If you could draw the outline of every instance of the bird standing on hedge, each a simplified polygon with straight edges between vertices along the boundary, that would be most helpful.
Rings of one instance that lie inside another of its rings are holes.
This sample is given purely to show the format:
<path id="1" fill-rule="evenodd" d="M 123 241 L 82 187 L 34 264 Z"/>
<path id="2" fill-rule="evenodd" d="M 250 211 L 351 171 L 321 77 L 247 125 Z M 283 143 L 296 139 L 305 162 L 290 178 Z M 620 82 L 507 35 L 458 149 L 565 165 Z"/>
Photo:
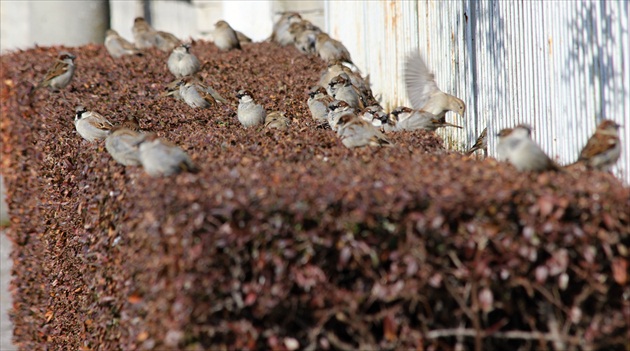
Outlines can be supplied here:
<path id="1" fill-rule="evenodd" d="M 315 45 L 315 49 L 318 54 L 323 61 L 330 63 L 338 61 L 345 62 L 352 64 L 352 60 L 349 52 L 345 46 L 341 42 L 331 38 L 328 34 L 322 32 L 317 35 Z"/>
<path id="2" fill-rule="evenodd" d="M 282 111 L 275 111 L 270 113 L 266 116 L 265 121 L 264 129 L 272 129 L 287 130 L 289 125 L 289 120 Z"/>
<path id="3" fill-rule="evenodd" d="M 186 43 L 176 47 L 172 52 L 169 57 L 167 63 L 168 68 L 170 72 L 178 78 L 192 75 L 199 71 L 201 65 L 199 61 L 196 56 L 190 53 L 190 45 Z"/>
<path id="4" fill-rule="evenodd" d="M 312 118 L 316 121 L 325 122 L 327 118 L 329 112 L 328 105 L 332 103 L 335 100 L 331 96 L 327 94 L 326 90 L 320 86 L 315 86 L 311 88 L 308 94 L 309 97 L 307 101 L 307 104 L 311 113 Z"/>
<path id="5" fill-rule="evenodd" d="M 162 51 L 168 52 L 172 50 L 181 43 L 179 39 L 171 33 L 156 30 L 141 17 L 136 17 L 132 29 L 133 34 L 136 47 L 140 49 L 155 47 Z"/>
<path id="6" fill-rule="evenodd" d="M 288 45 L 294 42 L 294 36 L 288 31 L 292 23 L 296 23 L 302 20 L 301 16 L 296 12 L 284 12 L 276 23 L 274 24 L 272 34 L 269 40 L 270 40 L 284 46 Z"/>
<path id="7" fill-rule="evenodd" d="M 416 110 L 406 107 L 398 107 L 391 112 L 392 120 L 395 124 L 394 130 L 398 131 L 405 130 L 416 130 L 421 129 L 423 130 L 434 131 L 440 128 L 449 126 L 461 129 L 463 127 L 446 122 L 445 119 L 441 119 L 431 113 L 421 110 Z"/>
<path id="8" fill-rule="evenodd" d="M 333 131 L 338 131 L 338 123 L 340 119 L 343 115 L 350 114 L 354 114 L 357 112 L 349 104 L 344 101 L 338 100 L 333 100 L 333 102 L 328 105 L 329 112 L 327 118 L 328 123 L 330 127 Z"/>
<path id="9" fill-rule="evenodd" d="M 194 172 L 198 171 L 198 169 L 186 152 L 179 147 L 165 140 L 158 138 L 156 134 L 152 133 L 148 133 L 139 144 L 139 155 L 140 161 L 144 169 L 149 175 L 154 177 L 163 176 L 167 176 L 179 173 L 183 171 Z"/>
<path id="10" fill-rule="evenodd" d="M 126 55 L 142 55 L 141 51 L 137 49 L 134 45 L 119 35 L 115 30 L 109 29 L 106 33 L 106 37 L 104 43 L 104 45 L 110 55 L 115 58 L 119 58 Z"/>
<path id="11" fill-rule="evenodd" d="M 35 88 L 35 90 L 44 87 L 50 87 L 53 91 L 57 91 L 66 87 L 71 81 L 73 77 L 75 69 L 74 59 L 76 58 L 73 54 L 66 52 L 62 52 L 55 61 L 54 65 L 49 69 L 42 80 Z"/>
<path id="12" fill-rule="evenodd" d="M 559 168 L 531 138 L 531 127 L 527 125 L 523 124 L 511 129 L 509 128 L 501 130 L 498 135 L 499 139 L 497 146 L 498 157 L 500 161 L 505 161 L 512 164 L 518 171 L 533 171 L 558 170 Z"/>
<path id="13" fill-rule="evenodd" d="M 289 28 L 289 32 L 293 38 L 294 46 L 301 52 L 305 54 L 316 54 L 316 47 L 315 49 L 317 35 L 321 33 L 321 29 L 310 22 L 311 21 L 303 20 L 299 22 L 292 23 Z"/>
<path id="14" fill-rule="evenodd" d="M 378 128 L 382 126 L 387 122 L 388 116 L 383 110 L 380 105 L 372 105 L 368 106 L 358 113 L 358 116 L 362 119 L 368 122 L 374 126 Z"/>
<path id="15" fill-rule="evenodd" d="M 467 155 L 471 155 L 473 153 L 478 150 L 483 150 L 485 156 L 487 156 L 487 128 L 485 128 L 476 140 L 475 144 L 466 152 Z"/>
<path id="16" fill-rule="evenodd" d="M 266 112 L 263 106 L 255 103 L 252 93 L 247 90 L 239 90 L 236 96 L 239 100 L 239 104 L 237 110 L 237 114 L 239 122 L 245 127 L 249 127 L 259 125 L 264 123 L 266 116 Z"/>
<path id="17" fill-rule="evenodd" d="M 340 117 L 337 123 L 337 132 L 344 146 L 350 148 L 366 146 L 392 146 L 392 143 L 379 131 L 370 123 L 360 118 L 354 113 L 347 113 Z"/>
<path id="18" fill-rule="evenodd" d="M 208 108 L 212 105 L 216 103 L 216 101 L 214 97 L 204 89 L 200 85 L 200 83 L 196 82 L 193 77 L 185 77 L 180 80 L 177 85 L 179 88 L 179 94 L 182 99 L 190 106 L 194 108 L 198 107 L 201 108 Z"/>
<path id="19" fill-rule="evenodd" d="M 145 49 L 157 46 L 158 39 L 156 30 L 150 25 L 146 22 L 144 18 L 140 17 L 135 17 L 132 29 L 132 33 L 134 38 L 135 46 L 139 49 Z"/>
<path id="20" fill-rule="evenodd" d="M 430 72 L 424 60 L 418 52 L 407 57 L 404 69 L 406 90 L 414 109 L 426 111 L 434 115 L 439 119 L 443 119 L 448 110 L 454 112 L 463 117 L 466 109 L 465 103 L 460 99 L 452 95 L 445 93 L 439 89 L 436 83 L 434 74 Z"/>
<path id="21" fill-rule="evenodd" d="M 91 142 L 104 139 L 108 136 L 113 126 L 105 117 L 97 113 L 98 112 L 89 111 L 83 106 L 77 106 L 74 123 L 76 131 L 85 139 Z"/>
<path id="22" fill-rule="evenodd" d="M 139 150 L 139 144 L 144 141 L 145 135 L 139 132 L 139 127 L 137 119 L 134 117 L 129 117 L 126 122 L 113 128 L 105 140 L 105 148 L 115 161 L 126 166 L 137 166 L 141 164 Z"/>
<path id="23" fill-rule="evenodd" d="M 621 151 L 621 145 L 618 130 L 621 126 L 612 120 L 603 120 L 598 126 L 595 132 L 581 151 L 579 158 L 577 162 L 584 163 L 589 167 L 604 171 L 608 170 L 617 162 L 620 157 Z"/>
<path id="24" fill-rule="evenodd" d="M 333 98 L 347 102 L 350 106 L 356 109 L 361 110 L 366 107 L 362 98 L 361 93 L 351 82 L 349 77 L 346 73 L 342 73 L 335 77 L 330 81 L 329 86 L 330 87 L 329 92 Z"/>
<path id="25" fill-rule="evenodd" d="M 225 51 L 233 49 L 242 49 L 236 33 L 234 30 L 226 21 L 221 20 L 215 23 L 215 29 L 213 33 L 214 44 L 221 50 Z"/>

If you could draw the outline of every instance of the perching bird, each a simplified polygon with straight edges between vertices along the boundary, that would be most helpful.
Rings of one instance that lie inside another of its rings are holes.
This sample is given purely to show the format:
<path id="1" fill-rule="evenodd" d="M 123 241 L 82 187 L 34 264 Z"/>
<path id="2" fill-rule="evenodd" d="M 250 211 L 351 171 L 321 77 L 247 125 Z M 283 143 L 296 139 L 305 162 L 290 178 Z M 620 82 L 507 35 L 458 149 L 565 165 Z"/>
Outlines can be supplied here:
<path id="1" fill-rule="evenodd" d="M 268 130 L 270 129 L 287 130 L 289 126 L 289 120 L 283 112 L 278 111 L 274 111 L 266 115 L 264 129 Z"/>
<path id="2" fill-rule="evenodd" d="M 136 17 L 133 24 L 132 31 L 134 38 L 135 46 L 139 49 L 145 49 L 157 46 L 157 33 L 153 27 L 146 22 L 144 18 L 140 17 Z"/>
<path id="3" fill-rule="evenodd" d="M 74 60 L 76 58 L 73 54 L 66 52 L 62 52 L 55 61 L 52 67 L 49 69 L 44 77 L 34 90 L 44 87 L 48 87 L 55 91 L 65 88 L 71 81 L 73 77 L 75 69 Z"/>
<path id="4" fill-rule="evenodd" d="M 119 35 L 118 32 L 112 29 L 108 29 L 106 33 L 106 37 L 104 43 L 104 45 L 111 56 L 115 58 L 119 58 L 126 55 L 142 55 L 142 52 L 139 50 L 131 43 Z"/>
<path id="5" fill-rule="evenodd" d="M 358 113 L 358 116 L 362 119 L 373 125 L 374 127 L 379 128 L 383 126 L 387 121 L 388 117 L 387 113 L 385 113 L 380 105 L 372 105 L 365 108 Z"/>
<path id="6" fill-rule="evenodd" d="M 598 126 L 595 132 L 591 137 L 581 152 L 578 161 L 587 165 L 588 167 L 604 171 L 608 170 L 617 162 L 620 157 L 621 151 L 621 145 L 618 130 L 621 126 L 612 120 L 603 120 Z"/>
<path id="7" fill-rule="evenodd" d="M 113 126 L 105 117 L 97 113 L 98 112 L 89 111 L 83 106 L 77 106 L 74 122 L 76 131 L 85 139 L 91 142 L 105 139 L 109 134 Z"/>
<path id="8" fill-rule="evenodd" d="M 331 38 L 328 34 L 323 32 L 318 34 L 316 38 L 315 49 L 318 54 L 324 61 L 329 63 L 337 61 L 347 62 L 352 64 L 352 60 L 349 52 L 345 46 L 341 42 Z"/>
<path id="9" fill-rule="evenodd" d="M 289 32 L 293 38 L 293 42 L 295 47 L 301 52 L 307 54 L 316 54 L 316 41 L 317 35 L 321 33 L 320 28 L 314 25 L 309 21 L 303 19 L 302 21 L 291 24 L 289 28 Z"/>
<path id="10" fill-rule="evenodd" d="M 136 17 L 132 28 L 132 32 L 134 37 L 135 45 L 138 49 L 145 49 L 153 47 L 157 47 L 160 51 L 168 52 L 172 51 L 176 46 L 180 45 L 179 39 L 171 33 L 156 30 L 141 17 Z"/>
<path id="11" fill-rule="evenodd" d="M 290 32 L 289 33 L 289 28 L 292 23 L 300 22 L 302 19 L 298 12 L 284 12 L 276 23 L 274 24 L 272 34 L 269 40 L 277 43 L 284 46 L 294 43 L 294 39 Z"/>
<path id="12" fill-rule="evenodd" d="M 163 176 L 167 176 L 179 173 L 183 171 L 194 172 L 198 171 L 198 169 L 186 152 L 179 147 L 165 140 L 158 138 L 156 134 L 149 132 L 139 144 L 139 150 L 140 160 L 145 172 L 154 177 Z"/>
<path id="13" fill-rule="evenodd" d="M 341 73 L 330 81 L 331 82 L 327 84 L 330 88 L 329 93 L 335 99 L 347 102 L 349 105 L 358 110 L 361 110 L 365 108 L 365 104 L 361 96 L 361 92 L 350 82 L 350 78 L 346 73 Z"/>
<path id="14" fill-rule="evenodd" d="M 237 116 L 240 123 L 245 127 L 249 127 L 259 125 L 264 123 L 266 116 L 266 112 L 263 106 L 255 103 L 252 93 L 246 90 L 239 90 L 236 96 L 239 100 L 239 104 L 237 110 Z"/>
<path id="15" fill-rule="evenodd" d="M 249 37 L 247 36 L 243 33 L 239 31 L 235 31 L 236 34 L 239 42 L 242 48 L 243 45 L 252 43 L 254 41 Z"/>
<path id="16" fill-rule="evenodd" d="M 105 140 L 105 148 L 115 161 L 126 166 L 137 166 L 141 164 L 139 150 L 139 144 L 144 140 L 145 134 L 139 132 L 139 128 L 138 123 L 135 117 L 130 117 L 126 122 L 120 125 L 113 127 L 110 133 Z"/>
<path id="17" fill-rule="evenodd" d="M 236 33 L 234 29 L 225 21 L 222 20 L 215 23 L 215 28 L 213 34 L 214 43 L 220 50 L 225 51 L 233 49 L 242 49 Z"/>
<path id="18" fill-rule="evenodd" d="M 338 100 L 332 100 L 334 101 L 328 105 L 329 112 L 327 117 L 328 123 L 330 127 L 333 131 L 338 131 L 338 124 L 339 120 L 343 115 L 348 114 L 356 114 L 356 110 L 349 105 L 349 104 L 344 101 Z"/>
<path id="19" fill-rule="evenodd" d="M 157 31 L 156 46 L 158 49 L 164 52 L 170 52 L 177 46 L 181 45 L 181 42 L 174 34 L 163 31 Z"/>
<path id="20" fill-rule="evenodd" d="M 379 104 L 374 97 L 371 88 L 370 89 L 369 77 L 364 78 L 357 72 L 352 71 L 349 67 L 343 65 L 341 61 L 335 61 L 328 65 L 327 69 L 322 72 L 318 85 L 325 87 L 329 90 L 329 85 L 333 79 L 343 73 L 350 79 L 351 84 L 357 88 L 361 94 L 361 97 L 365 105 L 374 105 Z"/>
<path id="21" fill-rule="evenodd" d="M 344 146 L 350 148 L 366 146 L 392 146 L 393 144 L 379 131 L 370 123 L 363 120 L 353 113 L 348 113 L 343 115 L 342 115 L 337 123 L 337 132 Z"/>
<path id="22" fill-rule="evenodd" d="M 200 96 L 205 96 L 205 93 L 209 94 L 213 101 L 219 103 L 225 103 L 228 101 L 224 98 L 216 91 L 210 86 L 205 84 L 203 80 L 199 74 L 195 74 L 190 76 L 190 80 L 194 85 Z M 167 85 L 164 92 L 159 95 L 162 96 L 173 96 L 177 100 L 183 100 L 183 98 L 180 94 L 181 83 L 184 78 L 178 78 Z M 186 102 L 190 104 L 191 103 L 190 99 Z M 214 102 L 209 101 L 211 105 Z"/>
<path id="23" fill-rule="evenodd" d="M 558 170 L 559 168 L 531 138 L 531 127 L 523 124 L 515 127 L 501 130 L 498 135 L 499 139 L 497 146 L 498 160 L 510 163 L 519 171 L 534 171 L 536 172 L 548 170 Z"/>
<path id="24" fill-rule="evenodd" d="M 414 53 L 407 57 L 404 70 L 406 90 L 413 108 L 417 110 L 422 110 L 430 113 L 434 115 L 439 119 L 444 119 L 445 114 L 449 111 L 455 112 L 461 116 L 465 113 L 466 107 L 465 103 L 460 99 L 452 95 L 442 92 L 438 87 L 435 81 L 435 76 L 428 68 L 424 60 L 419 53 Z"/>
<path id="25" fill-rule="evenodd" d="M 462 127 L 445 121 L 432 114 L 422 110 L 416 110 L 406 107 L 399 107 L 391 111 L 392 119 L 395 123 L 395 126 L 394 130 L 415 130 L 420 129 L 434 131 L 439 128 L 448 126 L 462 129 Z"/>
<path id="26" fill-rule="evenodd" d="M 186 43 L 176 47 L 172 52 L 169 57 L 167 63 L 168 68 L 170 72 L 178 78 L 192 75 L 199 71 L 201 65 L 199 61 L 196 56 L 190 53 L 190 44 Z"/>
<path id="27" fill-rule="evenodd" d="M 475 144 L 466 152 L 467 155 L 471 155 L 473 153 L 478 150 L 483 150 L 485 156 L 487 156 L 487 128 L 485 128 L 476 140 Z"/>
<path id="28" fill-rule="evenodd" d="M 181 79 L 178 83 L 179 91 L 179 95 L 190 107 L 197 108 L 208 108 L 217 102 L 214 97 L 205 90 L 200 87 L 193 77 L 188 76 Z"/>
<path id="29" fill-rule="evenodd" d="M 326 90 L 320 86 L 313 86 L 309 92 L 309 97 L 307 101 L 307 104 L 311 113 L 313 120 L 321 122 L 325 122 L 327 118 L 329 112 L 328 105 L 334 101 L 334 98 L 327 94 Z"/>

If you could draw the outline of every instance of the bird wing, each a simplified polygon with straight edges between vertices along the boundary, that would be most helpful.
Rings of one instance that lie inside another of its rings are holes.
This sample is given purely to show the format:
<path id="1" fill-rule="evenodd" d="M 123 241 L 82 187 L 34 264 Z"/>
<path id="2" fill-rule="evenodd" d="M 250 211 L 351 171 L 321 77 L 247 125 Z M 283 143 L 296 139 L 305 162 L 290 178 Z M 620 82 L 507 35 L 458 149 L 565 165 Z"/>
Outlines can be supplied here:
<path id="1" fill-rule="evenodd" d="M 48 70 L 43 80 L 42 79 L 42 83 L 50 80 L 56 77 L 61 75 L 69 70 L 70 66 L 70 65 L 65 62 L 57 60 L 53 66 Z"/>
<path id="2" fill-rule="evenodd" d="M 484 149 L 487 147 L 487 128 L 484 128 L 484 129 L 480 135 L 476 140 L 475 144 L 468 150 L 467 154 L 471 154 L 477 150 Z"/>
<path id="3" fill-rule="evenodd" d="M 227 100 L 221 96 L 218 92 L 213 89 L 212 87 L 204 85 L 203 88 L 203 90 L 211 96 L 216 102 L 221 103 L 227 103 Z"/>
<path id="4" fill-rule="evenodd" d="M 91 124 L 98 128 L 102 130 L 111 130 L 113 127 L 112 123 L 107 120 L 106 118 L 101 115 L 96 113 L 97 112 L 92 112 L 93 116 L 94 117 L 88 119 Z"/>
<path id="5" fill-rule="evenodd" d="M 599 154 L 601 154 L 615 147 L 617 141 L 615 137 L 609 135 L 605 135 L 596 133 L 589 139 L 586 146 L 582 150 L 580 154 L 579 160 L 587 160 Z"/>
<path id="6" fill-rule="evenodd" d="M 413 53 L 407 57 L 404 70 L 404 75 L 406 90 L 412 106 L 415 109 L 421 109 L 427 102 L 432 95 L 440 91 L 435 81 L 435 76 L 428 68 L 420 53 Z"/>

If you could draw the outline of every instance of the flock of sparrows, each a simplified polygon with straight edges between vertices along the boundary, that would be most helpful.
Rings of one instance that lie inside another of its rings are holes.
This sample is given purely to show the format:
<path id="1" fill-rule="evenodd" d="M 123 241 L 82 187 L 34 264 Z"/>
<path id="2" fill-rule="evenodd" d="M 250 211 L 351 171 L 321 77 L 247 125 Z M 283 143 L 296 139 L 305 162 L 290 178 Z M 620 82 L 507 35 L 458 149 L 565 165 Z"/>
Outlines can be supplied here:
<path id="1" fill-rule="evenodd" d="M 307 102 L 313 121 L 336 132 L 343 145 L 349 148 L 368 146 L 393 146 L 384 133 L 420 129 L 432 131 L 442 127 L 463 128 L 445 121 L 449 110 L 463 117 L 467 107 L 462 100 L 439 89 L 434 76 L 419 53 L 408 55 L 405 66 L 405 86 L 413 108 L 401 106 L 387 114 L 373 95 L 368 78 L 364 78 L 352 61 L 350 54 L 342 43 L 334 39 L 295 12 L 285 12 L 275 24 L 269 40 L 283 46 L 293 45 L 303 54 L 316 55 L 329 64 L 328 68 L 322 72 L 319 82 L 309 90 Z M 75 129 L 87 141 L 105 140 L 106 149 L 116 161 L 126 166 L 141 165 L 151 176 L 165 176 L 184 171 L 193 171 L 197 169 L 185 151 L 152 133 L 140 132 L 137 120 L 131 118 L 121 125 L 115 127 L 102 115 L 79 106 L 76 110 Z M 108 30 L 104 44 L 111 57 L 118 58 L 125 55 L 142 55 L 142 49 L 153 47 L 171 53 L 166 64 L 176 79 L 167 85 L 162 96 L 171 96 L 195 108 L 205 108 L 228 102 L 211 87 L 205 84 L 198 73 L 204 66 L 190 50 L 191 46 L 169 33 L 155 30 L 141 17 L 135 19 L 132 30 L 135 43 L 130 43 L 113 30 Z M 512 164 L 519 171 L 558 170 L 559 166 L 549 158 L 531 138 L 531 128 L 526 124 L 499 131 L 497 149 L 498 159 Z M 619 125 L 610 120 L 603 120 L 582 151 L 577 161 L 595 169 L 608 170 L 620 157 Z M 267 112 L 261 104 L 256 103 L 254 94 L 246 89 L 240 89 L 235 96 L 238 100 L 237 118 L 244 127 L 261 126 L 283 130 L 289 127 L 289 120 L 282 111 Z M 56 91 L 64 88 L 71 82 L 75 68 L 74 62 L 75 56 L 69 53 L 61 53 L 54 65 L 35 88 L 48 87 Z M 224 21 L 215 23 L 214 44 L 221 50 L 239 49 L 251 40 Z M 467 155 L 482 149 L 487 157 L 487 132 L 485 128 Z"/>

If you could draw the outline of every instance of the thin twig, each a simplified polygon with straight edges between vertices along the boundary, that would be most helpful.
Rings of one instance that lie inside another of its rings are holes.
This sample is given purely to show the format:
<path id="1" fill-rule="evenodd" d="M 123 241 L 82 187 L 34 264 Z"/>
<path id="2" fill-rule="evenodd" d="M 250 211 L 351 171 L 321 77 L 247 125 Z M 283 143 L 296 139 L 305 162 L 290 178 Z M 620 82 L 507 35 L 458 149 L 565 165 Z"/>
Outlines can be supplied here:
<path id="1" fill-rule="evenodd" d="M 325 336 L 332 345 L 338 349 L 346 351 L 352 351 L 356 349 L 353 345 L 347 343 L 339 339 L 335 334 L 331 332 L 326 332 Z"/>
<path id="2" fill-rule="evenodd" d="M 484 338 L 510 339 L 537 340 L 554 341 L 558 338 L 550 333 L 544 333 L 536 331 L 506 331 L 508 332 L 481 333 Z M 425 334 L 426 339 L 433 339 L 449 337 L 468 337 L 472 338 L 476 337 L 477 332 L 472 329 L 467 329 L 457 328 L 455 329 L 443 329 L 433 330 Z M 566 336 L 564 341 L 570 344 L 576 345 L 581 343 L 580 338 L 573 336 Z"/>

